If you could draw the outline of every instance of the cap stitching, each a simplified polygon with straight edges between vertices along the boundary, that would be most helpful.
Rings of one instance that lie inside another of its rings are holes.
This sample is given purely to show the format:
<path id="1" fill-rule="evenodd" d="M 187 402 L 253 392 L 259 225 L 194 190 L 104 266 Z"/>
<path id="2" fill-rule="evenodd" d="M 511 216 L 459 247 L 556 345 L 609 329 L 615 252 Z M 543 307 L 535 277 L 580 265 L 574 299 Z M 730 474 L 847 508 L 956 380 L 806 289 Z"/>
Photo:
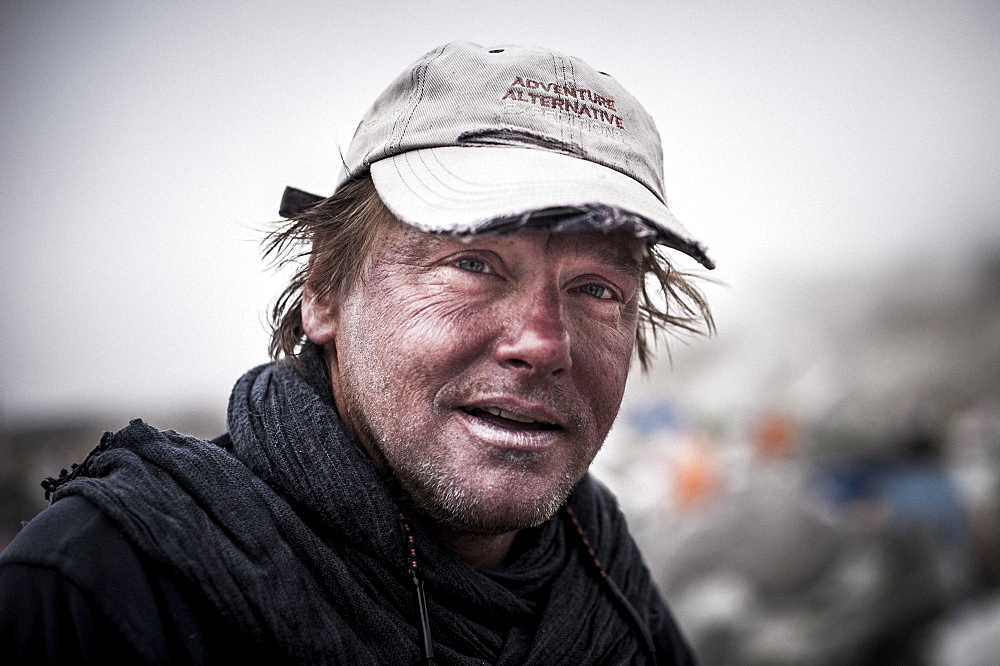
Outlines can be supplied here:
<path id="1" fill-rule="evenodd" d="M 569 128 L 574 137 L 574 142 L 582 146 L 583 142 L 582 126 L 573 125 Z M 576 84 L 576 80 L 575 67 L 572 59 L 568 58 L 565 60 L 569 63 L 570 69 L 570 74 L 574 87 Z M 566 79 L 568 83 L 571 79 Z"/>
<path id="2" fill-rule="evenodd" d="M 418 68 L 413 69 L 410 78 L 411 82 L 409 98 L 406 105 L 397 116 L 393 123 L 392 136 L 392 141 L 386 143 L 386 147 L 390 154 L 394 154 L 398 152 L 413 116 L 422 100 L 425 90 L 425 83 L 427 71 L 435 60 L 441 56 L 450 44 L 445 44 L 436 53 Z M 403 123 L 402 129 L 398 129 L 401 122 Z"/>
<path id="3" fill-rule="evenodd" d="M 557 81 L 559 78 L 557 59 L 555 53 L 550 51 L 549 54 L 551 59 L 553 70 L 553 76 Z M 555 123 L 559 128 L 560 142 L 566 143 L 565 130 L 565 125 L 568 123 L 560 122 Z"/>

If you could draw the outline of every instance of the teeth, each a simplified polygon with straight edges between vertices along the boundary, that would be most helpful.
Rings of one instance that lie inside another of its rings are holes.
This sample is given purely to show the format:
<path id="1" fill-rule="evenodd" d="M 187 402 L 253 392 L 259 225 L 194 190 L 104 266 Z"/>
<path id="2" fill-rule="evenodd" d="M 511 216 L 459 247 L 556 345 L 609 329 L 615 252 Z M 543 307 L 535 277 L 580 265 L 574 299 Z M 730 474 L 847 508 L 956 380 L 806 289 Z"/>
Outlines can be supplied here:
<path id="1" fill-rule="evenodd" d="M 493 407 L 484 407 L 483 410 L 493 415 L 503 418 L 519 422 L 528 423 L 533 423 L 536 421 L 530 418 L 522 417 L 505 410 Z"/>

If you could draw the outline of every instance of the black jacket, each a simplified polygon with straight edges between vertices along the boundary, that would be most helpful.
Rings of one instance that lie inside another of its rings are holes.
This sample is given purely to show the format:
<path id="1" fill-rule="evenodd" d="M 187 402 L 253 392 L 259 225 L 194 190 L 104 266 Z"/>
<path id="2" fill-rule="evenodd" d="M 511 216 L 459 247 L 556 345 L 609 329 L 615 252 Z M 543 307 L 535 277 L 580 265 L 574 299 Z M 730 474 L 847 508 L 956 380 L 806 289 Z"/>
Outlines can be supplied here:
<path id="1" fill-rule="evenodd" d="M 116 663 L 179 664 L 219 663 L 230 657 L 238 664 L 258 664 L 259 650 L 228 626 L 221 613 L 205 600 L 196 587 L 136 550 L 116 526 L 90 502 L 81 496 L 71 496 L 53 505 L 30 522 L 0 557 L 0 652 L 15 663 L 51 664 L 60 663 L 85 664 Z"/>
<path id="2" fill-rule="evenodd" d="M 233 628 L 196 586 L 138 551 L 112 522 L 82 496 L 71 496 L 51 506 L 28 524 L 0 557 L 0 651 L 11 664 L 202 664 L 233 663 L 245 665 L 274 663 L 255 643 L 254 639 Z M 692 657 L 665 608 L 659 626 L 650 626 L 662 664 L 692 664 Z"/>

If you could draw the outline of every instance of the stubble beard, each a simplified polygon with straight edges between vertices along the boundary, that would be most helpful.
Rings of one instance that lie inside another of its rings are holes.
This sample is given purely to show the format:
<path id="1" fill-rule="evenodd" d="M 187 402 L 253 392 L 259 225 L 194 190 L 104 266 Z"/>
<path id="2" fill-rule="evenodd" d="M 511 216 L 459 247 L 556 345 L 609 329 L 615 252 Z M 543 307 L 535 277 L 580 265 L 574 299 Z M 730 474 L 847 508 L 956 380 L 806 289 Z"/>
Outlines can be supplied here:
<path id="1" fill-rule="evenodd" d="M 565 501 L 587 470 L 591 460 L 578 460 L 560 472 L 544 492 L 534 497 L 517 496 L 518 478 L 534 481 L 535 453 L 513 451 L 496 452 L 482 469 L 455 469 L 440 451 L 430 450 L 415 436 L 397 437 L 408 441 L 395 441 L 368 418 L 363 391 L 353 373 L 341 373 L 345 413 L 342 417 L 360 444 L 374 460 L 398 503 L 423 515 L 444 528 L 459 533 L 487 536 L 503 534 L 539 525 L 549 519 Z M 508 488 L 499 501 L 483 493 L 477 481 L 491 476 Z M 383 400 L 387 386 L 375 389 Z"/>
<path id="2" fill-rule="evenodd" d="M 543 495 L 531 498 L 520 497 L 498 501 L 478 494 L 475 488 L 469 488 L 469 480 L 458 480 L 431 460 L 422 461 L 416 472 L 411 474 L 405 466 L 393 471 L 394 475 L 420 511 L 444 527 L 457 532 L 487 536 L 503 534 L 539 525 L 552 516 L 564 502 L 582 475 L 569 470 L 563 472 Z M 520 461 L 512 460 L 499 463 L 505 466 L 508 477 L 520 475 Z M 517 489 L 517 480 L 504 480 L 505 485 Z M 517 470 L 512 476 L 510 470 Z"/>

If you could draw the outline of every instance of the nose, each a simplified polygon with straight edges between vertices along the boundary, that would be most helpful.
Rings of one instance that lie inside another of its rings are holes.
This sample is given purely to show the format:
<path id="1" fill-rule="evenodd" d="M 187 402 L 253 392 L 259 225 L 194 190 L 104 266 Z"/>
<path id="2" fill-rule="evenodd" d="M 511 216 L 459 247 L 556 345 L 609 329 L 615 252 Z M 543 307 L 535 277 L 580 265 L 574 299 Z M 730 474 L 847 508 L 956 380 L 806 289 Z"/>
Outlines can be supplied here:
<path id="1" fill-rule="evenodd" d="M 563 319 L 563 313 L 558 290 L 551 292 L 537 293 L 513 304 L 508 322 L 495 347 L 495 357 L 502 365 L 540 376 L 559 376 L 571 369 L 571 338 Z"/>

